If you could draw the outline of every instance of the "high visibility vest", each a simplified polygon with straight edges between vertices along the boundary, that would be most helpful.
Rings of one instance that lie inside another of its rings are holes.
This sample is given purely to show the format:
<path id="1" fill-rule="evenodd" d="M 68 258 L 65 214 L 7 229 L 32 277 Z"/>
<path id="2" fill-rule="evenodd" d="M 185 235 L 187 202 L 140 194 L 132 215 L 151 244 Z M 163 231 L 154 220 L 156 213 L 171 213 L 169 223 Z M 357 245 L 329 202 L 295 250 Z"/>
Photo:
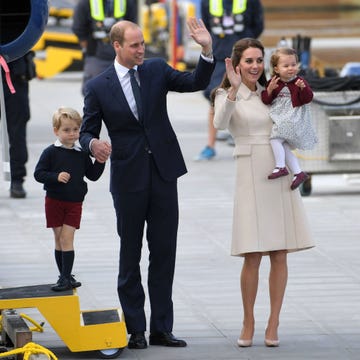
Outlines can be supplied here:
<path id="1" fill-rule="evenodd" d="M 231 35 L 235 33 L 241 33 L 245 29 L 244 21 L 244 17 L 243 13 L 247 10 L 247 0 L 233 0 L 232 9 L 232 13 L 224 15 L 223 0 L 209 0 L 209 11 L 212 18 L 211 21 L 211 33 L 222 38 L 226 35 Z M 229 17 L 232 19 L 229 24 Z"/>
<path id="2" fill-rule="evenodd" d="M 217 17 L 222 17 L 224 13 L 223 4 L 223 0 L 210 0 L 209 5 L 209 11 L 212 16 Z M 233 0 L 232 11 L 233 14 L 235 15 L 243 13 L 246 10 L 247 6 L 247 0 Z"/>
<path id="3" fill-rule="evenodd" d="M 104 2 L 107 0 L 89 0 L 90 2 L 90 6 L 91 16 L 94 20 L 98 21 L 102 21 L 105 19 Z M 114 11 L 113 16 L 115 19 L 119 19 L 125 16 L 126 10 L 126 0 L 114 0 Z"/>

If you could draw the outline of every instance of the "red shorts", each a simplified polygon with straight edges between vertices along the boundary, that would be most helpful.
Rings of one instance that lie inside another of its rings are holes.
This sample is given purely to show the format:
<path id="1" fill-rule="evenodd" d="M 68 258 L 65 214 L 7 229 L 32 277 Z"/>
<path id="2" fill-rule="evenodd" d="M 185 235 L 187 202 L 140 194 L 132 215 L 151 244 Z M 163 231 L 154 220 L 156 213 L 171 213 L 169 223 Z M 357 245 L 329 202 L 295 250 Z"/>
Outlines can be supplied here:
<path id="1" fill-rule="evenodd" d="M 63 201 L 46 197 L 45 198 L 45 211 L 46 217 L 47 227 L 50 228 L 60 227 L 65 224 L 73 227 L 79 230 L 80 225 L 82 210 L 82 202 L 75 202 Z"/>

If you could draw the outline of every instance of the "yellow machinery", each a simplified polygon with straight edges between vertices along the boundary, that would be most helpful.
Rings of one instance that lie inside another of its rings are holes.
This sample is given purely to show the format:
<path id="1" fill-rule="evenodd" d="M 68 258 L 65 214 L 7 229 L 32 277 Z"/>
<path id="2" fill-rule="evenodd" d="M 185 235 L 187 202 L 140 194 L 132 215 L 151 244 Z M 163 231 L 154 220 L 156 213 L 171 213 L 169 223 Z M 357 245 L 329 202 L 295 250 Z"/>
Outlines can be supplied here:
<path id="1" fill-rule="evenodd" d="M 169 25 L 167 13 L 166 5 L 161 3 L 154 3 L 150 5 L 143 5 L 141 9 L 141 17 L 140 22 L 142 26 L 143 30 L 144 38 L 145 43 L 163 48 L 166 48 L 168 43 L 169 37 Z"/>
<path id="2" fill-rule="evenodd" d="M 156 2 L 149 5 L 142 5 L 141 10 L 140 24 L 143 30 L 147 51 L 155 56 L 161 56 L 169 59 L 171 65 L 180 70 L 185 70 L 187 66 L 195 66 L 198 60 L 200 52 L 200 46 L 194 42 L 189 35 L 186 22 L 191 17 L 196 17 L 196 7 L 192 1 L 178 0 L 175 5 L 173 2 Z"/>
<path id="3" fill-rule="evenodd" d="M 127 337 L 126 328 L 122 312 L 116 308 L 109 309 L 81 311 L 79 300 L 76 289 L 62 292 L 55 292 L 51 290 L 51 285 L 36 285 L 21 287 L 0 289 L 0 310 L 11 309 L 37 308 L 66 345 L 71 352 L 93 351 L 97 351 L 100 357 L 107 359 L 118 357 L 127 344 Z"/>
<path id="4" fill-rule="evenodd" d="M 173 25 L 173 10 L 167 2 L 156 2 L 149 5 L 141 5 L 139 15 L 139 23 L 143 30 L 146 45 L 147 55 L 163 57 L 172 60 L 170 64 L 181 70 L 185 70 L 186 65 L 192 67 L 197 63 L 200 51 L 200 47 L 189 37 L 186 24 L 187 18 L 196 16 L 196 8 L 193 1 L 177 0 L 177 26 Z M 38 42 L 34 45 L 33 49 L 37 55 L 35 59 L 37 74 L 38 78 L 50 78 L 64 71 L 76 68 L 82 69 L 83 63 L 83 55 L 77 37 L 72 33 L 70 25 L 73 14 L 73 5 L 69 2 L 68 7 L 61 3 L 57 6 L 50 6 L 49 13 L 49 24 Z M 177 44 L 174 44 L 174 31 L 176 29 Z"/>
<path id="5" fill-rule="evenodd" d="M 40 78 L 49 78 L 69 69 L 74 63 L 78 63 L 80 67 L 82 67 L 83 55 L 77 38 L 72 32 L 70 28 L 69 22 L 73 15 L 73 9 L 71 5 L 62 7 L 52 5 L 49 10 L 49 18 L 52 19 L 53 24 L 47 26 L 46 30 L 32 49 L 37 53 L 37 56 L 34 60 L 36 65 L 37 76 Z M 43 52 L 43 56 L 39 55 Z"/>
<path id="6" fill-rule="evenodd" d="M 36 66 L 36 70 L 38 78 L 47 78 L 52 77 L 68 69 L 75 61 L 82 62 L 83 58 L 82 52 L 78 43 L 78 40 L 74 34 L 68 33 L 45 31 L 39 40 L 32 49 L 37 52 L 44 51 L 46 55 L 44 58 L 37 57 L 34 59 Z M 49 44 L 54 43 L 56 44 L 49 45 Z"/>

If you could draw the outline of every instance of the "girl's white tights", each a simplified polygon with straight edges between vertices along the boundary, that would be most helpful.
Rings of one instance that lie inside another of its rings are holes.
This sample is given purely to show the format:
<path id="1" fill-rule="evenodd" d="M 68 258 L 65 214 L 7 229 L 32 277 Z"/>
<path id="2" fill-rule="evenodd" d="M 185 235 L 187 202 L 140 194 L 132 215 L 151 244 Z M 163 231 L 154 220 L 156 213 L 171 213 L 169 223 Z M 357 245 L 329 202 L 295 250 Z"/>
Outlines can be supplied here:
<path id="1" fill-rule="evenodd" d="M 301 170 L 298 159 L 293 153 L 290 146 L 286 141 L 282 139 L 277 138 L 275 139 L 271 139 L 270 142 L 274 154 L 275 162 L 275 166 L 281 168 L 285 167 L 285 163 L 287 164 L 293 174 L 297 174 L 301 172 Z"/>

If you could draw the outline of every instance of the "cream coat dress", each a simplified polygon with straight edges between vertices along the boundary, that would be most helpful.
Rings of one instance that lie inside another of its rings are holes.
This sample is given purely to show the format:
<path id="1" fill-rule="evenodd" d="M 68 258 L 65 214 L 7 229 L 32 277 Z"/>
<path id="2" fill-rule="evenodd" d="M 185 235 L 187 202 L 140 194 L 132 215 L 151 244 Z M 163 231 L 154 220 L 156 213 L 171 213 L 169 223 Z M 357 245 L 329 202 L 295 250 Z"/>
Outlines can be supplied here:
<path id="1" fill-rule="evenodd" d="M 273 180 L 268 180 L 267 176 L 272 172 L 274 160 L 269 140 L 272 124 L 269 114 L 269 107 L 262 103 L 261 96 L 262 87 L 258 84 L 256 93 L 251 91 L 242 83 L 238 92 L 236 101 L 232 101 L 227 98 L 227 91 L 223 89 L 217 89 L 215 101 L 215 113 L 214 124 L 217 129 L 228 129 L 235 140 L 234 156 L 236 163 L 236 178 L 233 217 L 233 233 L 231 251 L 231 255 L 240 256 L 252 252 L 260 252 L 266 255 L 271 251 L 286 249 L 290 252 L 311 248 L 314 244 L 299 189 L 294 190 L 290 189 L 292 174 Z"/>

